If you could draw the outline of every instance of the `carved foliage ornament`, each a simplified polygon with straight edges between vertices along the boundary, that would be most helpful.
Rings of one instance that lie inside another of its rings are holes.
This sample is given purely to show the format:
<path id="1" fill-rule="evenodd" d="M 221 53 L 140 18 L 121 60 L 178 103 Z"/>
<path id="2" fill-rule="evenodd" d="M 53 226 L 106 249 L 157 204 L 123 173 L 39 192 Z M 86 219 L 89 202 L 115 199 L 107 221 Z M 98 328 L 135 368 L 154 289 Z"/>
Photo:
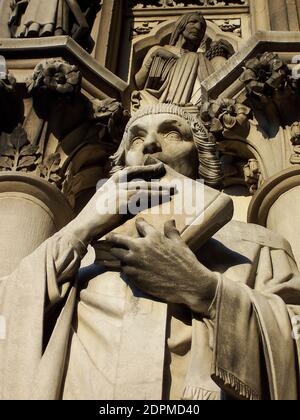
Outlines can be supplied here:
<path id="1" fill-rule="evenodd" d="M 38 64 L 35 69 L 32 76 L 27 83 L 27 88 L 29 93 L 33 93 L 37 89 L 48 89 L 61 94 L 72 94 L 80 91 L 81 83 L 81 75 L 77 67 L 61 60 L 48 60 L 48 61 Z"/>
<path id="2" fill-rule="evenodd" d="M 108 127 L 108 132 L 113 142 L 119 145 L 123 135 L 124 129 L 129 121 L 130 115 L 128 111 L 124 110 L 123 106 L 116 99 L 109 98 L 102 100 L 95 99 L 91 101 L 93 106 L 93 112 L 92 119 L 103 124 Z"/>
<path id="3" fill-rule="evenodd" d="M 243 169 L 245 180 L 246 183 L 249 188 L 250 194 L 255 194 L 259 187 L 261 175 L 260 167 L 258 161 L 255 159 L 249 159 L 248 163 L 243 167 Z"/>
<path id="4" fill-rule="evenodd" d="M 190 7 L 205 6 L 209 7 L 216 6 L 214 7 L 233 6 L 244 6 L 248 5 L 248 0 L 129 0 L 129 7 L 136 9 L 143 8 L 148 8 L 159 7 L 163 8 L 174 7 Z"/>
<path id="5" fill-rule="evenodd" d="M 217 139 L 228 138 L 233 138 L 234 136 L 241 137 L 239 136 L 246 137 L 249 132 L 250 127 L 249 118 L 249 114 L 251 113 L 251 109 L 243 104 L 231 99 L 219 99 L 221 100 L 212 101 L 204 103 L 201 112 L 201 118 L 207 128 Z"/>
<path id="6" fill-rule="evenodd" d="M 6 136 L 7 138 L 7 143 L 0 151 L 0 171 L 21 171 L 26 172 L 35 170 L 40 162 L 40 155 L 38 146 L 31 145 L 27 137 L 27 133 L 26 132 L 21 125 L 15 128 L 11 134 Z"/>
<path id="7" fill-rule="evenodd" d="M 257 57 L 246 62 L 244 71 L 240 79 L 245 85 L 248 93 L 257 96 L 271 96 L 275 90 L 282 89 L 289 85 L 295 88 L 295 79 L 291 77 L 291 73 L 287 65 L 280 59 L 278 55 L 270 52 L 268 52 L 257 56 Z"/>

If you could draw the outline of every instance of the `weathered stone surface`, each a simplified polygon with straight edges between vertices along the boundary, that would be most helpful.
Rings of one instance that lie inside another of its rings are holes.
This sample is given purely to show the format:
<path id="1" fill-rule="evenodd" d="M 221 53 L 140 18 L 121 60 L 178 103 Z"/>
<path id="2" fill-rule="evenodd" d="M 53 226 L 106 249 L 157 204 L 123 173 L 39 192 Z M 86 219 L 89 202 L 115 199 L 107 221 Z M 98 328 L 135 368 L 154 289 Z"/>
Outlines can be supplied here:
<path id="1" fill-rule="evenodd" d="M 159 0 L 153 1 L 91 0 L 0 0 L 0 399 L 191 400 L 300 400 L 299 378 L 300 252 L 300 82 L 300 0 Z"/>

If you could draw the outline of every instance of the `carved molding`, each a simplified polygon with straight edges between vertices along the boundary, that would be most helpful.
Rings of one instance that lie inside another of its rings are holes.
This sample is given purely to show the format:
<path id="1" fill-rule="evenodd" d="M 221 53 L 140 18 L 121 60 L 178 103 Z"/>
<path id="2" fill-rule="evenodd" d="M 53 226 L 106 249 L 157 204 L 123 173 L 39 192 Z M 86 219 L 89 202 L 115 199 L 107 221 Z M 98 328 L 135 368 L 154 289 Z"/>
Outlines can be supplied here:
<path id="1" fill-rule="evenodd" d="M 242 6 L 240 5 L 247 6 L 248 4 L 248 0 L 129 0 L 129 7 L 134 9 L 155 8 L 163 8 L 184 7 L 188 8 L 191 7 L 195 7 L 199 6 L 206 7 L 223 7 Z"/>
<path id="2" fill-rule="evenodd" d="M 102 99 L 105 97 L 113 97 L 120 100 L 128 86 L 128 84 L 110 71 L 101 65 L 89 54 L 80 47 L 72 38 L 65 36 L 53 37 L 33 39 L 1 39 L 0 48 L 0 55 L 4 56 L 7 60 L 12 60 L 18 63 L 19 61 L 28 59 L 32 60 L 32 57 L 38 57 L 32 69 L 44 58 L 49 59 L 59 57 L 78 67 L 82 75 L 84 89 L 92 96 Z M 13 64 L 9 67 L 13 68 Z"/>

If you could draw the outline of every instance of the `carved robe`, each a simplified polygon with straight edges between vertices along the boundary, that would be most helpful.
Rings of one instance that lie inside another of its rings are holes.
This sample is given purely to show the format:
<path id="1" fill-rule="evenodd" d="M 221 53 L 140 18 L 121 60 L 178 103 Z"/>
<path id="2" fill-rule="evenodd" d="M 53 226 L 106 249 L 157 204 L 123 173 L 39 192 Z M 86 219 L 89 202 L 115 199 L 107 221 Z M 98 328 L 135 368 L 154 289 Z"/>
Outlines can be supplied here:
<path id="1" fill-rule="evenodd" d="M 11 5 L 11 0 L 1 0 L 0 3 L 0 38 L 10 38 L 11 36 L 10 29 L 8 24 L 11 12 L 10 3 Z"/>
<path id="2" fill-rule="evenodd" d="M 178 56 L 167 60 L 159 57 L 155 57 L 151 66 L 147 82 L 144 90 L 140 92 L 142 100 L 149 103 L 161 102 L 162 103 L 171 103 L 182 106 L 186 106 L 188 104 L 199 105 L 201 100 L 201 83 L 209 76 L 213 73 L 214 69 L 209 61 L 202 52 L 196 52 L 185 51 L 173 46 L 166 46 L 162 48 Z M 150 55 L 154 53 L 154 50 L 162 47 L 155 47 L 149 51 L 145 61 L 147 61 Z"/>
<path id="3" fill-rule="evenodd" d="M 30 0 L 23 17 L 21 24 L 16 33 L 16 37 L 39 37 L 55 35 L 62 35 L 68 33 L 68 7 L 65 0 Z"/>
<path id="4" fill-rule="evenodd" d="M 220 399 L 221 395 L 237 399 L 299 399 L 299 341 L 293 341 L 291 318 L 300 313 L 300 277 L 289 246 L 281 237 L 260 227 L 232 221 L 198 252 L 204 264 L 220 274 L 219 288 L 211 308 L 210 319 L 204 319 L 179 305 L 168 305 L 154 300 L 132 288 L 115 272 L 103 274 L 103 269 L 94 265 L 84 268 L 76 275 L 81 261 L 86 251 L 84 246 L 65 229 L 47 241 L 30 256 L 23 260 L 14 273 L 0 281 L 0 314 L 5 323 L 6 336 L 0 340 L 0 399 L 158 399 L 163 398 L 180 399 Z"/>

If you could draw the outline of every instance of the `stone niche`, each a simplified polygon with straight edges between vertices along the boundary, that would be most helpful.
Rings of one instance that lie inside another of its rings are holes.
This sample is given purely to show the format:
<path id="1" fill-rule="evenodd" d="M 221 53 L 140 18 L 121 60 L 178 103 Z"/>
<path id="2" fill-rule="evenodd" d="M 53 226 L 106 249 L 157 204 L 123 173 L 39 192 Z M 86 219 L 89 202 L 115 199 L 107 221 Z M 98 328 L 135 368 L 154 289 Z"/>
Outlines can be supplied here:
<path id="1" fill-rule="evenodd" d="M 167 43 L 170 38 L 170 34 L 175 21 L 183 14 L 197 11 L 201 11 L 208 22 L 209 29 L 207 33 L 206 42 L 210 40 L 215 41 L 222 39 L 228 40 L 236 52 L 242 40 L 251 37 L 251 27 L 250 8 L 247 0 L 225 2 L 221 1 L 163 1 L 129 1 L 127 6 L 123 10 L 123 19 L 121 43 L 121 54 L 119 58 L 118 75 L 125 80 L 131 81 L 135 68 L 139 66 L 147 49 L 152 46 L 158 43 Z M 203 44 L 202 49 L 207 48 L 207 45 Z"/>

